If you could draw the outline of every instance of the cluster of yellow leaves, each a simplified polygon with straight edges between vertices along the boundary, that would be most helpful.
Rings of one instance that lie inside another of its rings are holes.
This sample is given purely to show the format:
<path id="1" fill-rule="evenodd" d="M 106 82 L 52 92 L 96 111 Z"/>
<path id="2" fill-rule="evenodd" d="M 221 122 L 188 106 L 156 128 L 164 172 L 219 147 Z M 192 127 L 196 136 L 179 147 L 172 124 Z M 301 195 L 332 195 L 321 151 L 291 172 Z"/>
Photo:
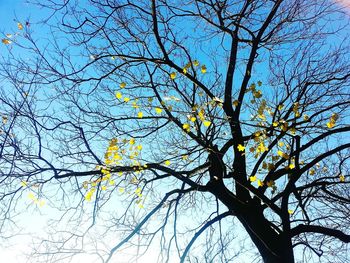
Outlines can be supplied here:
<path id="1" fill-rule="evenodd" d="M 12 42 L 11 37 L 12 39 L 13 35 L 8 33 L 7 35 L 6 33 L 6 38 L 3 38 L 1 41 L 2 43 L 6 45 L 10 45 Z M 17 24 L 17 28 L 20 30 L 24 30 L 22 29 L 24 28 L 22 23 L 18 22 Z M 17 36 L 17 33 L 16 34 Z"/>
<path id="2" fill-rule="evenodd" d="M 209 120 L 208 120 L 206 116 L 204 107 L 200 107 L 197 105 L 195 105 L 192 109 L 192 114 L 186 116 L 189 122 L 185 122 L 182 127 L 185 132 L 190 132 L 191 130 L 191 128 L 197 129 L 196 122 L 195 124 L 196 120 L 200 120 L 205 127 L 208 127 L 213 123 Z"/>
<path id="3" fill-rule="evenodd" d="M 191 62 L 189 62 L 183 67 L 182 72 L 183 74 L 187 74 L 192 65 L 195 67 L 198 67 L 200 64 L 198 60 L 194 60 L 191 64 Z M 203 74 L 207 72 L 207 67 L 204 65 L 203 64 L 200 68 L 201 73 L 203 73 Z M 177 75 L 177 73 L 175 72 L 171 72 L 169 75 L 172 80 L 176 79 Z"/>
<path id="4" fill-rule="evenodd" d="M 43 199 L 39 199 L 33 192 L 29 192 L 28 194 L 28 198 L 35 204 L 39 206 L 39 207 L 43 207 L 45 205 L 46 201 Z M 24 187 L 29 189 L 34 188 L 36 188 L 40 186 L 37 184 L 29 184 L 29 183 L 25 181 L 21 181 L 20 183 L 21 187 Z"/>
<path id="5" fill-rule="evenodd" d="M 41 207 L 43 207 L 45 205 L 46 201 L 42 199 L 38 199 L 36 195 L 32 192 L 29 192 L 28 194 L 28 198 L 34 202 L 36 204 Z"/>
<path id="6" fill-rule="evenodd" d="M 258 99 L 262 97 L 262 95 L 263 95 L 261 90 L 257 90 L 256 88 L 256 84 L 254 83 L 252 83 L 248 88 L 246 91 L 247 92 L 252 92 L 252 94 L 254 98 L 254 99 Z M 260 81 L 257 82 L 257 83 L 259 87 L 262 86 L 262 82 Z"/>
<path id="7" fill-rule="evenodd" d="M 329 129 L 333 128 L 336 124 L 336 120 L 337 121 L 339 117 L 337 113 L 333 113 L 330 118 L 329 122 L 326 123 L 328 124 L 326 124 Z"/>
<path id="8" fill-rule="evenodd" d="M 118 165 L 127 165 L 133 167 L 133 173 L 138 174 L 147 167 L 147 165 L 143 165 L 137 160 L 143 148 L 142 144 L 136 144 L 136 138 L 124 139 L 120 139 L 114 138 L 110 140 L 110 141 L 104 157 L 105 166 L 97 166 L 96 169 L 101 171 L 102 175 L 101 177 L 95 180 L 91 181 L 86 181 L 82 184 L 84 189 L 88 190 L 85 196 L 85 199 L 90 202 L 94 194 L 97 186 L 100 186 L 103 191 L 108 189 L 108 186 L 114 186 L 115 182 L 112 177 L 111 172 L 112 168 Z M 138 179 L 132 179 L 130 183 L 134 184 Z M 122 171 L 118 173 L 119 176 L 123 175 Z"/>
<path id="9" fill-rule="evenodd" d="M 136 194 L 137 200 L 135 202 L 138 206 L 138 207 L 142 209 L 143 208 L 144 208 L 143 202 L 144 204 L 144 199 L 142 194 L 142 190 L 139 186 L 134 192 L 135 196 Z"/>
<path id="10" fill-rule="evenodd" d="M 249 177 L 249 181 L 252 182 L 250 183 L 257 182 L 257 186 L 259 187 L 263 187 L 265 185 L 263 180 L 258 179 L 256 175 L 254 175 Z M 276 189 L 276 186 L 274 181 L 272 180 L 270 180 L 266 182 L 267 187 L 271 187 L 270 188 Z"/>
<path id="11" fill-rule="evenodd" d="M 297 102 L 296 101 L 293 105 L 293 111 L 296 118 L 300 117 L 299 107 L 299 103 Z"/>
<path id="12" fill-rule="evenodd" d="M 253 136 L 254 145 L 249 148 L 249 152 L 254 154 L 255 152 L 254 158 L 258 158 L 260 155 L 261 154 L 267 151 L 268 151 L 268 147 L 264 144 L 266 143 L 265 141 L 267 138 L 266 134 L 266 130 L 261 130 L 263 131 L 256 131 Z"/>

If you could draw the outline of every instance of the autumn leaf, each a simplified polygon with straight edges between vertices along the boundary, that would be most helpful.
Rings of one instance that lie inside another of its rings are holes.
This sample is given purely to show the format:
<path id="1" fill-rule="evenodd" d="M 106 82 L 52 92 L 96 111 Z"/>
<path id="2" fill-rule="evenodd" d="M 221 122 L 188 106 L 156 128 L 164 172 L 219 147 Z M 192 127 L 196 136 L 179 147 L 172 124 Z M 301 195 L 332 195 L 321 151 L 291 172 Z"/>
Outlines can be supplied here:
<path id="1" fill-rule="evenodd" d="M 239 105 L 239 101 L 238 100 L 234 100 L 232 104 L 233 104 L 233 106 L 237 107 Z"/>
<path id="2" fill-rule="evenodd" d="M 249 177 L 250 182 L 255 182 L 257 179 L 256 175 L 252 176 Z"/>
<path id="3" fill-rule="evenodd" d="M 209 127 L 211 125 L 211 121 L 206 120 L 204 121 L 203 122 L 203 123 L 205 127 Z"/>
<path id="4" fill-rule="evenodd" d="M 12 43 L 12 41 L 8 39 L 2 39 L 2 43 L 6 45 L 8 45 Z"/>
<path id="5" fill-rule="evenodd" d="M 183 126 L 183 128 L 186 132 L 190 132 L 190 125 L 188 123 L 184 123 Z"/>
<path id="6" fill-rule="evenodd" d="M 22 23 L 18 22 L 17 25 L 17 26 L 19 30 L 23 30 L 23 26 Z"/>
<path id="7" fill-rule="evenodd" d="M 238 144 L 237 149 L 239 150 L 237 151 L 243 152 L 245 150 L 245 146 L 241 145 L 243 144 Z"/>
<path id="8" fill-rule="evenodd" d="M 117 92 L 116 95 L 115 95 L 117 99 L 121 99 L 122 97 L 122 93 L 121 92 Z"/>
<path id="9" fill-rule="evenodd" d="M 157 107 L 156 106 L 155 110 L 157 114 L 161 114 L 163 110 L 161 108 Z"/>

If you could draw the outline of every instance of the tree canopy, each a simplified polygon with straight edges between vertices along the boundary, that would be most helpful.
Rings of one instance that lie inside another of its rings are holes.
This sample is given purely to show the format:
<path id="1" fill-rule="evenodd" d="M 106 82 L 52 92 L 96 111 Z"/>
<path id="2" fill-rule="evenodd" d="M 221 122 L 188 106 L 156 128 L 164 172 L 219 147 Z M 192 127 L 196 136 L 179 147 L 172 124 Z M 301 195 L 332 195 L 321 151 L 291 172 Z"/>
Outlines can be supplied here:
<path id="1" fill-rule="evenodd" d="M 73 262 L 82 254 L 89 254 L 94 262 L 120 262 L 122 254 L 129 254 L 130 263 L 141 257 L 157 262 L 262 262 L 270 263 L 315 262 L 348 262 L 350 201 L 349 174 L 350 145 L 349 140 L 350 69 L 349 52 L 349 12 L 336 1 L 244 0 L 235 1 L 203 0 L 119 0 L 59 1 L 36 1 L 48 14 L 39 24 L 32 20 L 16 20 L 13 29 L 2 35 L 0 105 L 2 120 L 0 128 L 0 183 L 1 235 L 5 238 L 16 232 L 16 222 L 25 211 L 39 211 L 46 206 L 52 209 L 47 235 L 35 244 L 32 256 L 38 262 Z"/>

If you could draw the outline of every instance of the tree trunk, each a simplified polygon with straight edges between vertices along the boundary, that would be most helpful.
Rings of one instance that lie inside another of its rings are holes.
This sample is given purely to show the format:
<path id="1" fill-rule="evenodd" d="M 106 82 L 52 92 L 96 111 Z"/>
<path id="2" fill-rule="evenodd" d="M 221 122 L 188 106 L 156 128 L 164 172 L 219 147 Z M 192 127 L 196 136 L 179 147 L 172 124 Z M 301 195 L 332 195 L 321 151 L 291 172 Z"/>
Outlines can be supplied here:
<path id="1" fill-rule="evenodd" d="M 248 211 L 242 215 L 238 217 L 241 222 L 247 231 L 253 242 L 255 244 L 261 255 L 264 263 L 294 263 L 294 256 L 292 244 L 291 239 L 287 235 L 279 233 L 273 229 L 268 221 L 266 220 L 261 211 L 257 211 L 252 209 L 252 211 Z"/>

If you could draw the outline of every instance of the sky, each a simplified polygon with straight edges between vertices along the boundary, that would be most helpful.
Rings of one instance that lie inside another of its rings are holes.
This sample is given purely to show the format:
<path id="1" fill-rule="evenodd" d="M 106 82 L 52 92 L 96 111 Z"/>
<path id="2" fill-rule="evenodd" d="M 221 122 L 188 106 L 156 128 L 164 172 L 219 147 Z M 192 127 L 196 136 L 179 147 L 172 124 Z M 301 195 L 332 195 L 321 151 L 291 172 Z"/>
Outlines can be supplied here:
<path id="1" fill-rule="evenodd" d="M 25 23 L 28 18 L 30 22 L 36 20 L 44 14 L 37 8 L 26 4 L 24 0 L 0 0 L 0 34 L 11 32 L 16 29 L 16 23 L 19 22 Z M 7 244 L 3 244 L 3 247 L 0 246 L 0 259 L 3 260 L 5 259 L 7 263 L 14 263 L 25 262 L 26 257 L 21 254 L 30 253 L 31 238 L 28 236 L 19 236 L 12 240 Z M 34 215 L 30 213 L 22 215 L 23 227 L 33 232 L 40 233 L 42 230 L 41 226 L 45 224 L 46 217 L 39 214 Z M 87 255 L 76 259 L 74 262 L 82 262 L 91 263 L 91 256 Z M 48 207 L 43 207 L 41 211 L 43 215 L 49 215 L 55 213 Z M 345 7 L 348 7 L 350 12 L 350 0 L 338 0 L 339 4 Z M 2 55 L 2 51 L 0 47 L 0 55 Z M 118 262 L 122 262 L 121 258 Z M 17 20 L 14 18 L 17 17 Z"/>

